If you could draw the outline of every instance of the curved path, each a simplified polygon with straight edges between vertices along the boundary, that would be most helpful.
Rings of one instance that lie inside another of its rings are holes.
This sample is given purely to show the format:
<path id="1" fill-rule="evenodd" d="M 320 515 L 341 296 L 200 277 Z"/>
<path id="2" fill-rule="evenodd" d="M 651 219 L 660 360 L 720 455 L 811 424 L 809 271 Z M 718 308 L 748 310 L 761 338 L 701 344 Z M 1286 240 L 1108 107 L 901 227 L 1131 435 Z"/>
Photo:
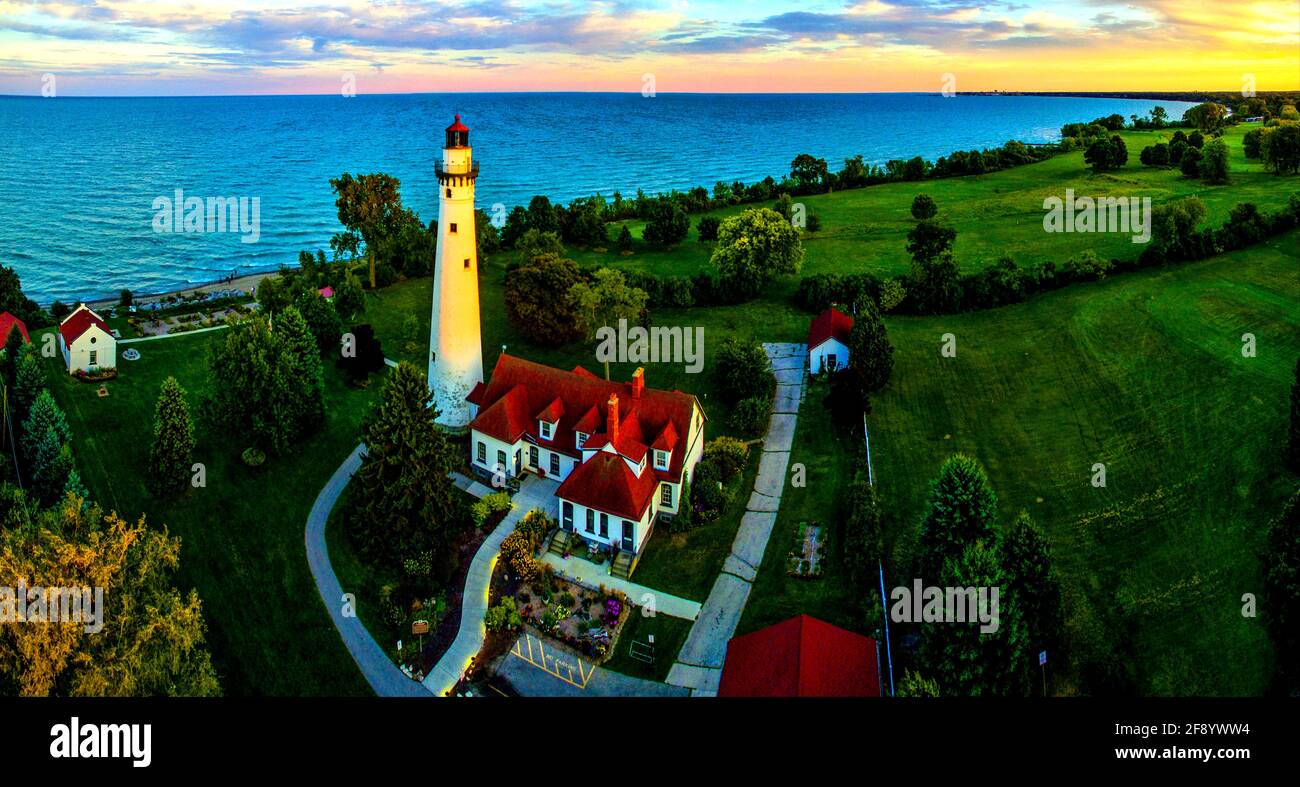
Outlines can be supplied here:
<path id="1" fill-rule="evenodd" d="M 346 647 L 376 695 L 383 697 L 430 697 L 430 693 L 421 684 L 406 676 L 388 657 L 357 617 L 343 615 L 343 590 L 329 560 L 325 531 L 331 510 L 352 476 L 360 466 L 365 446 L 360 444 L 335 472 L 319 494 L 309 514 L 305 536 L 308 562 L 322 600 Z"/>

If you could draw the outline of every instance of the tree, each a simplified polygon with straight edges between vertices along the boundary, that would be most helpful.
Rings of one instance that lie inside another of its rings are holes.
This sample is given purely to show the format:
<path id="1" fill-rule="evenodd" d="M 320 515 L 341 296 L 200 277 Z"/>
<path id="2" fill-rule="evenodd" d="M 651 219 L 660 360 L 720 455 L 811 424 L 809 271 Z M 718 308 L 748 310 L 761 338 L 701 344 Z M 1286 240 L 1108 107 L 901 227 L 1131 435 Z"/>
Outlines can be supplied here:
<path id="1" fill-rule="evenodd" d="M 921 571 L 923 577 L 938 577 L 946 560 L 958 558 L 967 545 L 978 542 L 993 545 L 996 541 L 996 496 L 980 463 L 973 458 L 963 454 L 955 454 L 946 461 L 931 484 L 926 511 L 919 533 Z"/>
<path id="2" fill-rule="evenodd" d="M 256 315 L 250 319 L 232 324 L 222 340 L 214 343 L 209 358 L 213 395 L 211 410 L 220 425 L 220 431 L 227 434 L 246 436 L 259 448 L 282 454 L 297 437 L 301 404 L 293 402 L 293 397 L 301 393 L 302 387 L 294 385 L 282 334 L 272 331 L 264 316 Z"/>
<path id="3" fill-rule="evenodd" d="M 1298 357 L 1294 373 L 1294 381 L 1291 389 L 1290 400 L 1290 430 L 1287 445 L 1287 456 L 1288 464 L 1293 471 L 1300 473 L 1300 359 Z"/>
<path id="4" fill-rule="evenodd" d="M 345 322 L 352 320 L 365 311 L 365 295 L 360 283 L 353 274 L 347 273 L 338 284 L 333 287 L 335 292 L 333 305 L 341 320 Z"/>
<path id="5" fill-rule="evenodd" d="M 1202 179 L 1212 184 L 1224 184 L 1228 182 L 1229 174 L 1228 150 L 1226 144 L 1221 140 L 1216 139 L 1205 145 L 1198 166 L 1198 171 Z"/>
<path id="6" fill-rule="evenodd" d="M 1199 176 L 1199 165 L 1202 154 L 1200 150 L 1189 146 L 1183 152 L 1180 163 L 1180 171 L 1187 177 L 1194 178 Z"/>
<path id="7" fill-rule="evenodd" d="M 850 369 L 865 392 L 874 393 L 882 389 L 888 382 L 892 371 L 894 350 L 882 318 L 874 305 L 868 302 L 855 318 L 854 325 L 848 338 L 849 364 Z"/>
<path id="8" fill-rule="evenodd" d="M 72 433 L 65 416 L 48 390 L 43 388 L 39 392 L 22 424 L 22 435 L 20 442 L 24 459 L 30 465 L 38 454 L 38 448 L 48 435 L 52 435 L 55 449 L 71 441 Z"/>
<path id="9" fill-rule="evenodd" d="M 364 243 L 369 269 L 369 283 L 373 290 L 377 285 L 376 271 L 378 246 L 393 230 L 402 212 L 399 181 L 394 177 L 381 173 L 354 175 L 346 172 L 339 178 L 329 180 L 336 197 L 336 206 L 339 220 L 348 232 L 360 237 Z"/>
<path id="10" fill-rule="evenodd" d="M 529 264 L 508 271 L 505 278 L 505 299 L 507 318 L 515 329 L 533 341 L 550 346 L 559 346 L 582 336 L 583 325 L 568 293 L 580 278 L 580 272 L 575 261 L 550 254 L 534 258 Z"/>
<path id="11" fill-rule="evenodd" d="M 162 384 L 155 411 L 154 438 L 150 453 L 148 474 L 145 481 L 152 493 L 158 496 L 175 495 L 184 489 L 191 473 L 194 443 L 193 425 L 186 400 L 186 393 L 175 378 L 169 376 Z"/>
<path id="12" fill-rule="evenodd" d="M 344 331 L 343 322 L 333 303 L 312 290 L 308 290 L 299 295 L 292 303 L 305 321 L 321 353 L 338 351 Z"/>
<path id="13" fill-rule="evenodd" d="M 4 347 L 3 370 L 3 377 L 5 385 L 12 389 L 23 347 L 26 343 L 21 331 L 14 327 L 10 331 Z"/>
<path id="14" fill-rule="evenodd" d="M 955 311 L 959 305 L 961 296 L 959 268 L 952 250 L 957 231 L 933 219 L 921 220 L 909 233 L 907 249 L 912 259 L 912 284 L 909 293 L 922 313 L 943 313 Z"/>
<path id="15" fill-rule="evenodd" d="M 133 303 L 133 293 L 128 289 L 121 289 L 118 306 L 124 309 L 129 309 Z"/>
<path id="16" fill-rule="evenodd" d="M 646 217 L 647 222 L 643 231 L 643 240 L 658 249 L 667 249 L 683 240 L 688 235 L 690 223 L 689 219 L 676 202 L 666 198 L 661 198 L 651 203 Z"/>
<path id="17" fill-rule="evenodd" d="M 23 424 L 21 443 L 22 452 L 28 473 L 29 487 L 32 496 L 43 506 L 54 505 L 62 496 L 68 485 L 70 475 L 76 471 L 71 449 L 71 431 L 64 416 L 47 389 L 42 389 Z"/>
<path id="18" fill-rule="evenodd" d="M 364 457 L 351 482 L 347 523 L 349 536 L 362 554 L 388 568 L 399 569 L 406 558 L 426 552 L 433 553 L 434 573 L 445 579 L 455 568 L 454 539 L 469 523 L 455 495 L 449 474 L 457 463 L 456 452 L 434 420 L 440 415 L 433 403 L 425 375 L 403 361 L 388 378 L 376 406 L 363 422 Z"/>
<path id="19" fill-rule="evenodd" d="M 1300 169 L 1300 124 L 1293 122 L 1265 129 L 1259 144 L 1260 157 L 1268 168 L 1278 175 L 1289 174 L 1295 175 Z"/>
<path id="20" fill-rule="evenodd" d="M 980 622 L 941 622 L 927 626 L 920 653 L 925 670 L 950 694 L 961 696 L 1024 696 L 1028 690 L 1026 666 L 1030 657 L 1024 624 L 1015 596 L 999 592 L 996 614 L 996 631 L 983 631 Z M 937 585 L 948 588 L 997 589 L 1006 587 L 1007 581 L 992 544 L 974 542 L 962 545 L 958 553 L 944 562 Z"/>
<path id="21" fill-rule="evenodd" d="M 1227 109 L 1224 105 L 1214 102 L 1205 102 L 1189 109 L 1183 114 L 1183 119 L 1191 124 L 1197 129 L 1203 132 L 1210 133 L 1220 130 L 1223 126 L 1227 113 Z"/>
<path id="22" fill-rule="evenodd" d="M 589 340 L 594 339 L 598 330 L 605 326 L 617 327 L 619 320 L 636 321 L 645 309 L 647 294 L 644 290 L 629 286 L 623 273 L 609 268 L 601 268 L 595 272 L 591 281 L 579 280 L 570 288 L 568 295 L 572 310 Z M 606 380 L 610 379 L 610 362 L 607 356 L 604 362 Z"/>
<path id="23" fill-rule="evenodd" d="M 527 265 L 539 257 L 550 255 L 562 258 L 565 249 L 557 233 L 551 232 L 545 232 L 535 229 L 528 229 L 515 245 L 518 253 L 518 260 L 521 265 Z"/>
<path id="24" fill-rule="evenodd" d="M 290 306 L 282 312 L 274 327 L 282 338 L 283 353 L 282 367 L 288 390 L 287 406 L 290 423 L 290 440 L 298 441 L 318 430 L 324 421 L 324 369 L 317 341 L 297 307 Z"/>
<path id="25" fill-rule="evenodd" d="M 1063 618 L 1061 585 L 1052 561 L 1050 546 L 1041 530 L 1026 513 L 1022 512 L 1011 526 L 1003 531 L 999 552 L 1002 565 L 1008 584 L 1004 591 L 1014 597 L 1025 621 L 1030 647 L 1040 650 L 1055 646 L 1061 634 Z"/>
<path id="26" fill-rule="evenodd" d="M 717 240 L 720 223 L 720 219 L 715 216 L 702 216 L 697 223 L 697 230 L 698 238 L 701 243 Z"/>
<path id="27" fill-rule="evenodd" d="M 633 240 L 632 235 L 628 226 L 623 224 L 616 240 L 616 249 L 623 255 L 631 254 L 633 247 Z"/>
<path id="28" fill-rule="evenodd" d="M 874 488 L 866 478 L 858 477 L 853 481 L 841 506 L 843 527 L 841 554 L 850 579 L 850 585 L 857 593 L 863 593 L 874 587 L 879 563 L 883 557 L 883 534 L 880 509 Z"/>
<path id="29" fill-rule="evenodd" d="M 926 678 L 914 670 L 907 669 L 897 687 L 896 696 L 907 698 L 935 698 L 940 696 L 940 691 L 937 681 Z"/>
<path id="30" fill-rule="evenodd" d="M 181 541 L 162 530 L 147 527 L 143 518 L 131 525 L 114 513 L 107 514 L 77 496 L 68 496 L 59 508 L 42 514 L 34 522 L 26 511 L 10 511 L 26 521 L 25 526 L 0 529 L 0 586 L 15 587 L 20 578 L 30 587 L 102 588 L 101 630 L 88 632 L 87 625 L 0 625 L 0 675 L 22 696 L 217 696 L 221 691 L 205 642 L 205 627 L 199 598 L 193 590 L 184 595 L 171 583 L 179 565 Z"/>
<path id="31" fill-rule="evenodd" d="M 1084 158 L 1085 162 L 1091 165 L 1094 172 L 1098 173 L 1116 170 L 1123 166 L 1127 161 L 1128 156 L 1126 146 L 1121 136 L 1116 135 L 1108 139 L 1102 139 L 1092 143 L 1086 151 Z"/>
<path id="32" fill-rule="evenodd" d="M 796 183 L 800 193 L 807 193 L 817 190 L 824 181 L 828 180 L 829 174 L 827 162 L 823 159 L 817 158 L 809 154 L 801 153 L 794 158 L 791 165 L 791 177 Z"/>
<path id="33" fill-rule="evenodd" d="M 921 221 L 934 218 L 938 210 L 937 205 L 933 198 L 926 194 L 922 193 L 915 196 L 911 206 L 911 214 L 915 220 Z"/>
<path id="34" fill-rule="evenodd" d="M 1300 679 L 1295 666 L 1300 656 L 1300 487 L 1297 487 L 1276 519 L 1270 524 L 1262 557 L 1264 576 L 1264 601 L 1265 619 L 1278 650 L 1279 663 L 1287 666 L 1293 680 Z"/>
<path id="35" fill-rule="evenodd" d="M 336 365 L 341 369 L 352 383 L 359 384 L 371 374 L 385 368 L 385 358 L 380 341 L 375 336 L 373 328 L 370 324 L 358 324 L 349 331 L 350 340 L 347 346 L 341 349 Z"/>
<path id="36" fill-rule="evenodd" d="M 793 275 L 799 272 L 804 254 L 799 233 L 790 223 L 771 209 L 750 209 L 722 221 L 719 227 L 717 244 L 711 256 L 711 263 L 718 268 L 722 289 L 735 301 L 745 301 L 756 297 L 772 279 L 779 275 Z"/>
<path id="37" fill-rule="evenodd" d="M 771 397 L 775 390 L 776 380 L 767 355 L 759 343 L 752 341 L 745 341 L 734 336 L 727 336 L 720 345 L 713 359 L 716 395 L 723 401 L 730 404 L 754 397 Z"/>
<path id="38" fill-rule="evenodd" d="M 31 344 L 24 344 L 19 352 L 12 398 L 15 420 L 20 423 L 26 420 L 30 408 L 40 393 L 45 389 L 46 383 L 44 367 L 36 347 Z"/>

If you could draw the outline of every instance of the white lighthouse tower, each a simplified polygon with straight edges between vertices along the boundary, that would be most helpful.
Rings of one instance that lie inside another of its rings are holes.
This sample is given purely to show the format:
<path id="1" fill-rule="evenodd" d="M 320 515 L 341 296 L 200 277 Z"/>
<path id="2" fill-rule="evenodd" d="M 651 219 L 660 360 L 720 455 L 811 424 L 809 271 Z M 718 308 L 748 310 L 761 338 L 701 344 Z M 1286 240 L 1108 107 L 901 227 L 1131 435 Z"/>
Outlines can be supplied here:
<path id="1" fill-rule="evenodd" d="M 456 114 L 454 123 L 446 129 L 446 141 L 441 162 L 435 165 L 439 188 L 438 234 L 433 286 L 428 383 L 440 415 L 436 423 L 454 429 L 465 428 L 470 422 L 470 406 L 466 398 L 483 377 L 475 219 L 475 183 L 479 166 L 473 162 L 468 129 Z"/>

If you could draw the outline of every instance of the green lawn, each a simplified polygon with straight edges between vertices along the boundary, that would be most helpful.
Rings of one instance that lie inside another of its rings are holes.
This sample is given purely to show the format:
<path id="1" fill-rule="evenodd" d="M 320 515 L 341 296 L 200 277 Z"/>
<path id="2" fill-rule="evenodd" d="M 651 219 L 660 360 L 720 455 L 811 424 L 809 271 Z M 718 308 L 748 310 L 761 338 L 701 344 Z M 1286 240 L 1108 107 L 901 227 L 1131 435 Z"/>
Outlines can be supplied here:
<path id="1" fill-rule="evenodd" d="M 737 632 L 741 634 L 805 613 L 855 632 L 864 630 L 862 595 L 850 586 L 839 558 L 843 534 L 838 509 L 853 480 L 854 471 L 860 466 L 865 470 L 864 449 L 860 433 L 846 434 L 838 431 L 822 401 L 827 393 L 826 384 L 813 382 L 800 409 L 797 430 L 779 514 Z M 797 526 L 802 522 L 822 525 L 830 535 L 823 575 L 817 579 L 788 576 L 786 559 L 792 550 Z M 805 485 L 797 488 L 790 481 L 797 464 L 805 466 Z"/>
<path id="2" fill-rule="evenodd" d="M 1074 286 L 1016 306 L 952 317 L 888 319 L 896 362 L 889 387 L 874 400 L 871 421 L 874 470 L 891 523 L 895 571 L 907 566 L 929 482 L 945 458 L 961 450 L 982 461 L 997 492 L 1003 521 L 1027 510 L 1046 529 L 1064 579 L 1075 656 L 1131 664 L 1138 693 L 1251 695 L 1263 692 L 1272 671 L 1271 647 L 1259 620 L 1242 618 L 1241 596 L 1262 591 L 1257 556 L 1261 531 L 1297 480 L 1280 469 L 1287 395 L 1300 345 L 1298 232 L 1255 248 L 1199 262 L 1119 276 L 1103 282 Z M 956 358 L 939 356 L 940 335 L 949 331 L 957 336 Z M 1241 336 L 1248 331 L 1258 337 L 1258 357 L 1243 358 Z M 1091 485 L 1094 462 L 1106 465 L 1106 487 Z"/>
<path id="3" fill-rule="evenodd" d="M 317 593 L 305 558 L 304 535 L 307 513 L 326 480 L 356 445 L 359 423 L 375 390 L 351 390 L 331 367 L 327 371 L 326 409 L 329 418 L 324 430 L 286 456 L 272 459 L 258 469 L 248 468 L 238 458 L 245 444 L 205 417 L 202 401 L 210 383 L 206 364 L 209 345 L 224 334 L 215 332 L 135 344 L 143 357 L 135 362 L 120 360 L 119 377 L 107 383 L 110 396 L 98 398 L 95 385 L 77 382 L 63 371 L 60 358 L 48 361 L 51 389 L 70 419 L 78 465 L 94 500 L 129 517 L 144 513 L 153 527 L 166 527 L 183 540 L 178 585 L 197 588 L 202 600 L 210 650 L 227 695 L 367 695 L 371 692 L 343 645 Z M 196 461 L 206 465 L 207 485 L 175 501 L 155 501 L 145 489 L 144 478 L 152 435 L 154 405 L 161 381 L 172 374 L 185 388 L 197 425 Z"/>
<path id="4" fill-rule="evenodd" d="M 662 682 L 666 677 L 692 627 L 692 622 L 662 614 L 651 617 L 642 616 L 640 608 L 634 608 L 629 619 L 619 636 L 615 653 L 601 666 L 627 675 Z M 648 662 L 631 656 L 631 645 L 634 641 L 639 643 L 638 654 L 652 660 Z M 653 635 L 653 657 L 644 646 L 648 644 Z"/>

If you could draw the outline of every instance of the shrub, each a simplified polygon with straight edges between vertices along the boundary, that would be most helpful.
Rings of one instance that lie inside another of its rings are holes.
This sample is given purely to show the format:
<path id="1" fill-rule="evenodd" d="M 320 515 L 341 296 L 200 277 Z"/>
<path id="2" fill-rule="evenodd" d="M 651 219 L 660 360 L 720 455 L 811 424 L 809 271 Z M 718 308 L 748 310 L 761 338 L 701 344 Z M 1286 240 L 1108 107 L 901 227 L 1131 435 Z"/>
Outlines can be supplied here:
<path id="1" fill-rule="evenodd" d="M 717 471 L 717 477 L 722 481 L 727 482 L 741 473 L 745 466 L 749 451 L 749 446 L 739 439 L 723 436 L 710 441 L 705 447 L 702 455 L 701 462 L 713 465 Z"/>
<path id="2" fill-rule="evenodd" d="M 497 632 L 507 630 L 513 630 L 522 627 L 523 623 L 522 617 L 519 613 L 515 600 L 508 596 L 501 599 L 497 606 L 489 608 L 485 614 L 484 620 L 485 626 L 489 631 Z"/>
<path id="3" fill-rule="evenodd" d="M 704 216 L 699 219 L 697 226 L 698 237 L 700 242 L 715 241 L 717 240 L 720 221 L 716 216 Z"/>
<path id="4" fill-rule="evenodd" d="M 770 397 L 775 390 L 776 380 L 768 358 L 760 344 L 752 341 L 748 342 L 729 336 L 723 342 L 713 360 L 717 394 L 724 402 L 733 403 L 751 397 Z"/>
<path id="5" fill-rule="evenodd" d="M 773 406 L 772 400 L 764 396 L 757 396 L 744 399 L 737 403 L 730 420 L 730 427 L 735 431 L 745 435 L 754 436 L 760 435 L 766 430 Z"/>

